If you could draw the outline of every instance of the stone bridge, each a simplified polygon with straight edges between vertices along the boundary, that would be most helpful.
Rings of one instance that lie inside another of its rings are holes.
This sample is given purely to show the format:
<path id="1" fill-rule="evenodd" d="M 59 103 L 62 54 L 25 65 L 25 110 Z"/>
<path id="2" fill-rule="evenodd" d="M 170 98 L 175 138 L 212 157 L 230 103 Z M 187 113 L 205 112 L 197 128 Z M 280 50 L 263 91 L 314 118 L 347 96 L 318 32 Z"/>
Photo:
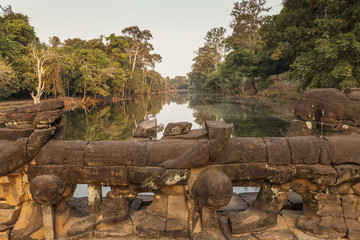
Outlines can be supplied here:
<path id="1" fill-rule="evenodd" d="M 318 239 L 360 239 L 360 139 L 358 135 L 360 122 L 360 93 L 356 88 L 345 94 L 333 89 L 320 89 L 306 92 L 294 111 L 298 119 L 293 122 L 287 137 L 241 138 L 231 138 L 233 125 L 207 120 L 205 129 L 190 130 L 191 124 L 185 122 L 169 124 L 162 139 L 156 141 L 149 138 L 154 131 L 151 122 L 141 124 L 130 141 L 63 141 L 63 127 L 60 123 L 64 105 L 62 101 L 47 101 L 30 107 L 13 109 L 7 112 L 7 127 L 0 130 L 0 239 L 90 239 L 94 238 L 121 239 L 179 239 L 303 239 Z M 302 213 L 296 213 L 295 229 L 305 235 L 295 235 L 293 231 L 275 231 L 282 209 L 291 191 L 298 193 L 303 199 Z M 230 211 L 220 214 L 218 210 L 228 204 L 233 196 L 233 189 L 237 186 L 261 187 L 256 199 L 248 211 Z M 68 205 L 77 184 L 88 184 L 89 216 L 79 218 Z M 154 192 L 154 200 L 146 209 L 131 212 L 131 205 L 140 192 Z M 111 191 L 102 199 L 101 186 L 111 186 Z"/>

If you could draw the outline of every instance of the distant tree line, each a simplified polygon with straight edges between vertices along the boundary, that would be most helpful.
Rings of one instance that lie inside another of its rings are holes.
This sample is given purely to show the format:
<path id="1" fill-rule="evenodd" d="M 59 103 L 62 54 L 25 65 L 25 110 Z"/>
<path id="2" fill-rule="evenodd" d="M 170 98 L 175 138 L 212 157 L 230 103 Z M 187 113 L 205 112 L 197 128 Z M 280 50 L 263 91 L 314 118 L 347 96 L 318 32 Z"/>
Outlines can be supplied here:
<path id="1" fill-rule="evenodd" d="M 154 49 L 150 41 L 153 37 L 149 30 L 142 30 L 136 26 L 128 27 L 122 30 L 120 35 L 112 34 L 89 40 L 83 40 L 79 38 L 67 39 L 63 42 L 56 36 L 50 38 L 48 43 L 40 42 L 26 15 L 13 12 L 11 6 L 0 6 L 2 12 L 0 16 L 0 99 L 13 98 L 25 98 L 33 96 L 34 102 L 38 102 L 43 94 L 54 97 L 63 96 L 89 96 L 93 97 L 115 95 L 121 97 L 133 94 L 142 94 L 180 88 L 187 88 L 189 85 L 184 85 L 182 77 L 166 78 L 154 70 L 156 64 L 161 62 L 162 58 L 159 54 L 153 53 Z"/>
<path id="2" fill-rule="evenodd" d="M 193 61 L 192 70 L 188 75 L 192 89 L 204 89 L 217 92 L 243 94 L 245 83 L 265 87 L 269 84 L 267 76 L 279 74 L 286 72 L 290 72 L 290 79 L 298 80 L 302 89 L 325 87 L 333 87 L 342 90 L 354 87 L 360 87 L 360 1 L 356 0 L 336 1 L 308 0 L 284 0 L 281 13 L 271 16 L 266 15 L 270 8 L 265 7 L 266 0 L 244 0 L 235 3 L 231 13 L 232 19 L 230 25 L 232 32 L 230 36 L 225 36 L 225 28 L 212 28 L 206 35 L 204 45 L 197 50 Z"/>

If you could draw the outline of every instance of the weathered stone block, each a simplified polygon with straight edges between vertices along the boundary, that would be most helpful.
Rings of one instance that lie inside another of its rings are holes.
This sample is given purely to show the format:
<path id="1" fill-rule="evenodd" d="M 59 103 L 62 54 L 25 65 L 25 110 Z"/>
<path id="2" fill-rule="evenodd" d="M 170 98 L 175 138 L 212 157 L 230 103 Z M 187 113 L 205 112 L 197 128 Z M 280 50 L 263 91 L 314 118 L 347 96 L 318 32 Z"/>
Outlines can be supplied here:
<path id="1" fill-rule="evenodd" d="M 132 219 L 134 219 L 133 223 L 134 222 L 136 221 L 137 225 L 135 225 L 135 235 L 144 238 L 151 239 L 155 238 L 156 239 L 162 237 L 160 236 L 165 236 L 166 220 L 166 214 L 165 216 L 150 212 L 145 212 L 145 210 L 142 211 L 139 211 L 133 214 Z M 144 214 L 143 215 L 140 219 L 140 214 Z"/>
<path id="2" fill-rule="evenodd" d="M 33 239 L 29 236 L 34 235 L 36 235 L 37 231 L 39 234 L 39 238 L 34 238 L 37 239 L 42 239 L 44 238 L 43 231 L 41 231 L 41 229 L 43 225 L 43 221 L 41 207 L 33 201 L 29 201 L 24 204 L 21 209 L 20 215 L 11 232 L 11 239 L 18 240 L 29 239 Z"/>
<path id="3" fill-rule="evenodd" d="M 147 151 L 147 141 L 141 141 L 131 140 L 129 141 L 103 141 L 91 142 L 86 146 L 85 155 L 85 165 L 94 166 L 101 166 L 132 165 L 146 165 Z"/>
<path id="4" fill-rule="evenodd" d="M 168 199 L 168 209 L 167 213 L 166 230 L 166 236 L 170 237 L 179 238 L 186 238 L 188 235 L 188 209 L 186 205 L 185 197 L 186 196 L 183 195 L 179 196 L 169 196 Z"/>
<path id="5" fill-rule="evenodd" d="M 360 138 L 357 136 L 334 136 L 332 137 L 326 137 L 326 140 L 329 142 L 334 156 L 333 157 L 332 163 L 336 164 L 351 163 L 355 163 L 360 164 Z"/>
<path id="6" fill-rule="evenodd" d="M 286 165 L 291 163 L 291 159 L 290 148 L 288 142 L 285 138 L 264 138 L 264 141 L 267 149 L 268 157 L 268 163 L 272 165 Z"/>
<path id="7" fill-rule="evenodd" d="M 258 193 L 256 201 L 253 204 L 252 209 L 254 209 L 266 212 L 273 215 L 277 215 L 277 214 L 281 209 L 285 203 L 288 198 L 289 194 L 289 191 L 281 189 L 282 188 L 278 185 L 272 184 L 264 184 L 260 189 L 259 193 Z"/>
<path id="8" fill-rule="evenodd" d="M 163 175 L 165 171 L 163 168 L 157 167 L 147 167 L 133 166 L 130 166 L 126 167 L 127 178 L 130 183 L 135 184 L 143 184 L 144 187 L 150 187 L 155 184 L 159 177 Z"/>
<path id="9" fill-rule="evenodd" d="M 28 123 L 23 123 L 9 122 L 5 122 L 5 126 L 10 129 L 25 130 L 32 130 L 36 129 L 36 126 L 32 124 Z"/>
<path id="10" fill-rule="evenodd" d="M 318 214 L 318 215 L 323 217 L 327 217 L 329 216 L 339 218 L 343 218 L 343 210 L 341 206 L 341 202 L 339 200 L 337 201 L 324 200 L 318 202 L 318 206 L 319 210 L 315 213 Z"/>
<path id="11" fill-rule="evenodd" d="M 319 123 L 320 127 L 319 134 L 323 133 L 323 136 L 327 136 L 346 135 L 351 135 L 360 134 L 360 128 L 345 124 L 340 124 L 332 123 L 334 124 L 328 123 L 321 123 L 323 122 Z"/>
<path id="12" fill-rule="evenodd" d="M 347 219 L 358 219 L 360 216 L 360 200 L 359 196 L 351 195 L 343 195 L 345 196 L 341 196 L 342 206 L 344 214 L 344 217 Z"/>
<path id="13" fill-rule="evenodd" d="M 268 182 L 280 184 L 290 182 L 296 174 L 296 169 L 292 166 L 271 166 L 260 163 L 244 163 L 242 164 L 227 164 L 222 166 L 217 165 L 213 167 L 223 172 L 230 178 L 232 182 L 251 181 L 264 181 L 265 178 Z"/>
<path id="14" fill-rule="evenodd" d="M 6 115 L 6 124 L 9 128 L 20 129 L 34 129 L 36 125 L 40 128 L 46 128 L 50 126 L 48 125 L 59 123 L 63 114 L 64 103 L 60 100 L 54 100 L 50 101 L 44 101 L 38 104 L 20 107 L 18 108 L 12 109 L 6 112 L 5 117 Z"/>
<path id="15" fill-rule="evenodd" d="M 42 101 L 38 104 L 31 104 L 26 106 L 22 106 L 17 108 L 12 109 L 7 111 L 6 116 L 7 114 L 18 113 L 32 113 L 37 112 L 48 111 L 57 109 L 61 109 L 65 107 L 64 102 L 61 100 L 49 100 L 45 101 Z"/>
<path id="16" fill-rule="evenodd" d="M 332 185 L 336 182 L 338 175 L 337 171 L 332 167 L 330 166 L 318 165 L 320 164 L 312 165 L 306 165 L 298 164 L 300 165 L 295 165 L 296 171 L 296 178 L 307 179 L 316 184 L 325 186 Z"/>
<path id="17" fill-rule="evenodd" d="M 1 223 L 0 228 L 0 232 L 5 232 L 3 231 L 11 230 L 13 226 L 2 225 Z"/>
<path id="18" fill-rule="evenodd" d="M 103 223 L 113 223 L 120 222 L 126 220 L 130 218 L 130 211 L 131 203 L 135 196 L 134 192 L 130 189 L 124 188 L 123 187 L 115 188 L 113 187 L 111 192 L 108 192 L 106 196 L 103 201 L 99 215 L 98 215 L 96 223 L 98 224 Z"/>
<path id="19" fill-rule="evenodd" d="M 6 122 L 10 124 L 14 123 L 19 124 L 32 124 L 36 115 L 36 113 L 35 112 L 31 113 L 27 113 L 17 112 L 13 110 L 10 110 L 6 112 L 5 116 L 6 118 Z"/>
<path id="20" fill-rule="evenodd" d="M 356 233 L 360 234 L 360 221 L 357 219 L 345 218 L 345 222 L 347 227 L 350 233 L 351 232 L 358 232 Z"/>
<path id="21" fill-rule="evenodd" d="M 254 233 L 254 237 L 255 236 L 258 238 L 256 239 L 267 240 L 279 239 L 284 240 L 294 240 L 294 237 L 292 231 L 289 230 L 287 225 L 283 218 L 279 215 L 277 215 L 277 225 L 271 228 L 270 228 L 263 232 L 258 233 Z"/>
<path id="22" fill-rule="evenodd" d="M 10 238 L 10 229 L 6 230 L 5 230 L 1 232 L 0 233 L 0 240 L 9 240 Z"/>
<path id="23" fill-rule="evenodd" d="M 28 140 L 27 147 L 28 160 L 32 160 L 40 150 L 54 135 L 56 131 L 56 128 L 50 128 L 48 129 L 38 130 L 38 129 L 34 131 L 31 135 Z"/>
<path id="24" fill-rule="evenodd" d="M 176 158 L 167 160 L 161 164 L 159 165 L 167 168 L 171 168 L 180 169 L 189 168 L 202 167 L 206 166 L 209 161 L 209 147 L 208 142 L 204 140 L 199 140 L 201 141 L 194 141 L 194 143 L 192 147 Z"/>
<path id="25" fill-rule="evenodd" d="M 286 138 L 290 145 L 292 162 L 294 164 L 316 164 L 319 162 L 321 154 L 321 149 L 317 138 L 305 137 L 288 137 Z"/>
<path id="26" fill-rule="evenodd" d="M 22 138 L 28 138 L 31 134 L 34 131 L 30 129 L 16 129 L 4 128 L 0 128 L 0 140 L 16 141 L 17 139 Z"/>
<path id="27" fill-rule="evenodd" d="M 309 136 L 313 135 L 313 129 L 316 128 L 316 122 L 306 121 L 300 120 L 294 119 L 296 120 L 292 120 L 291 124 L 286 134 L 287 137 L 298 136 Z"/>
<path id="28" fill-rule="evenodd" d="M 282 188 L 288 190 L 292 190 L 301 195 L 301 196 L 306 194 L 310 191 L 314 192 L 318 191 L 319 186 L 315 184 L 306 179 L 294 179 L 293 181 L 281 185 Z"/>
<path id="29" fill-rule="evenodd" d="M 126 167 L 127 177 L 129 183 L 139 185 L 143 190 L 147 190 L 151 191 L 153 190 L 157 190 L 164 186 L 170 186 L 178 184 L 186 184 L 188 177 L 188 170 L 177 170 L 173 169 L 165 170 L 163 168 L 155 167 L 137 167 Z"/>
<path id="30" fill-rule="evenodd" d="M 85 158 L 85 150 L 88 143 L 87 141 L 76 140 L 72 141 L 63 141 L 53 140 L 48 142 L 45 146 L 43 146 L 39 152 L 36 157 L 36 165 L 75 165 L 82 166 L 84 162 Z"/>
<path id="31" fill-rule="evenodd" d="M 97 225 L 95 232 L 95 237 L 98 238 L 117 238 L 130 237 L 133 233 L 133 227 L 132 223 L 130 219 L 129 219 L 122 222 L 114 224 L 105 224 L 105 223 Z"/>
<path id="32" fill-rule="evenodd" d="M 245 211 L 236 213 L 236 214 L 229 216 L 229 217 L 231 228 L 233 234 L 240 234 L 249 232 L 262 230 L 276 225 L 277 219 L 277 215 L 275 214 L 269 214 L 263 211 L 261 211 L 253 209 L 250 209 Z"/>
<path id="33" fill-rule="evenodd" d="M 315 120 L 319 122 L 336 123 L 341 123 L 355 126 L 360 124 L 360 114 L 358 110 L 357 112 L 359 102 L 349 99 L 347 96 L 336 89 L 312 89 L 314 90 L 307 91 L 297 105 L 294 110 L 294 115 L 299 118 L 306 121 L 311 121 Z"/>
<path id="34" fill-rule="evenodd" d="M 202 232 L 197 232 L 192 234 L 191 237 L 192 240 L 217 240 L 222 238 L 222 237 L 218 232 L 214 231 L 200 231 Z M 254 240 L 252 239 L 246 239 L 249 240 Z"/>
<path id="35" fill-rule="evenodd" d="M 27 139 L 19 139 L 15 142 L 11 141 L 3 141 L 5 140 L 0 141 L 0 161 L 1 163 L 0 168 L 0 176 L 4 176 L 7 175 L 27 162 L 27 156 L 26 151 Z"/>
<path id="36" fill-rule="evenodd" d="M 133 137 L 145 138 L 149 138 L 156 137 L 157 133 L 157 124 L 156 120 L 148 120 L 150 121 L 145 121 L 140 123 L 135 130 L 134 134 L 133 132 Z"/>
<path id="37" fill-rule="evenodd" d="M 264 142 L 262 138 L 231 138 L 228 142 L 223 151 L 218 158 L 217 163 L 248 163 L 263 162 L 267 162 L 267 156 L 266 147 Z"/>
<path id="38" fill-rule="evenodd" d="M 351 240 L 355 240 L 360 239 L 360 232 L 356 231 L 349 231 L 348 234 L 348 239 Z"/>
<path id="39" fill-rule="evenodd" d="M 211 161 L 215 161 L 219 156 L 227 144 L 233 129 L 233 124 L 226 124 L 222 122 L 216 121 L 206 121 L 205 124 L 206 129 L 208 133 L 208 137 L 210 146 L 210 159 Z"/>
<path id="40" fill-rule="evenodd" d="M 358 177 L 360 173 L 360 167 L 359 165 L 351 164 L 343 164 L 341 165 L 335 165 L 334 168 L 336 169 L 338 176 L 336 183 L 339 184 L 346 182 L 354 181 L 358 180 Z"/>
<path id="41" fill-rule="evenodd" d="M 166 127 L 163 134 L 165 136 L 172 136 L 186 134 L 189 132 L 192 126 L 192 124 L 188 122 L 178 122 L 176 123 L 169 123 Z"/>
<path id="42" fill-rule="evenodd" d="M 163 139 L 180 139 L 195 140 L 207 138 L 207 134 L 206 130 L 202 129 L 194 129 L 196 130 L 192 130 L 185 134 L 178 135 L 172 136 L 164 136 Z"/>
<path id="43" fill-rule="evenodd" d="M 62 116 L 64 113 L 65 112 L 61 109 L 55 109 L 57 110 L 52 110 L 40 112 L 37 113 L 33 120 L 33 122 L 35 125 L 42 124 L 51 124 L 59 122 L 60 119 L 61 121 Z"/>
<path id="44" fill-rule="evenodd" d="M 336 217 L 329 216 L 325 217 L 321 217 L 321 219 L 319 225 L 320 227 L 327 228 L 332 228 L 336 231 L 343 234 L 339 235 L 344 237 L 347 231 L 347 228 L 345 223 L 344 218 L 340 217 L 341 218 Z"/>
<path id="45" fill-rule="evenodd" d="M 4 198 L 9 205 L 14 207 L 19 205 L 25 202 L 30 200 L 30 196 L 29 183 L 27 179 L 26 173 L 14 172 L 5 177 L 0 177 L 1 188 L 2 188 Z"/>
<path id="46" fill-rule="evenodd" d="M 163 175 L 159 177 L 157 184 L 162 187 L 164 186 L 183 185 L 187 184 L 187 179 L 188 181 L 189 174 L 187 169 L 166 169 Z"/>
<path id="47" fill-rule="evenodd" d="M 304 215 L 301 215 L 297 218 L 296 227 L 299 229 L 305 232 L 309 232 L 315 234 L 319 234 L 320 232 L 318 225 L 320 222 L 320 218 L 321 217 L 317 216 L 308 217 Z"/>
<path id="48" fill-rule="evenodd" d="M 351 185 L 353 186 L 351 186 L 356 196 L 357 194 L 359 197 L 360 193 L 360 182 L 356 182 Z"/>
<path id="49" fill-rule="evenodd" d="M 148 142 L 148 165 L 153 166 L 163 166 L 167 168 L 181 168 L 200 167 L 205 165 L 209 158 L 209 149 L 208 145 L 206 141 L 174 140 L 176 139 L 164 139 L 157 141 L 156 140 Z"/>
<path id="50" fill-rule="evenodd" d="M 160 194 L 155 194 L 154 201 L 150 204 L 146 210 L 135 212 L 132 216 L 133 221 L 135 225 L 135 235 L 142 237 L 147 237 L 158 238 L 165 235 L 166 223 L 166 219 L 168 208 L 168 197 Z"/>
<path id="51" fill-rule="evenodd" d="M 86 239 L 86 237 L 90 237 L 92 236 L 92 234 L 89 236 L 88 233 L 92 233 L 95 228 L 96 226 L 96 215 L 95 215 L 82 219 L 79 221 L 71 225 L 72 226 L 68 229 L 67 234 L 68 236 L 72 236 L 76 235 L 75 239 Z M 83 234 L 85 233 L 86 235 L 84 236 Z"/>
<path id="52" fill-rule="evenodd" d="M 55 175 L 62 179 L 66 183 L 71 185 L 78 184 L 100 184 L 106 186 L 122 186 L 128 184 L 126 172 L 125 167 L 121 166 L 92 166 L 80 167 L 75 165 L 57 166 L 53 165 L 47 166 L 37 166 L 35 165 L 30 167 L 28 173 L 30 181 L 36 177 L 36 176 L 49 174 L 50 175 Z"/>
<path id="53" fill-rule="evenodd" d="M 353 193 L 352 191 L 350 182 L 349 182 L 334 186 L 330 186 L 328 189 L 329 194 L 340 195 L 344 195 Z"/>
<path id="54" fill-rule="evenodd" d="M 0 223 L 1 225 L 10 226 L 14 224 L 17 220 L 19 216 L 21 208 L 18 205 L 17 207 L 10 209 L 0 209 Z"/>

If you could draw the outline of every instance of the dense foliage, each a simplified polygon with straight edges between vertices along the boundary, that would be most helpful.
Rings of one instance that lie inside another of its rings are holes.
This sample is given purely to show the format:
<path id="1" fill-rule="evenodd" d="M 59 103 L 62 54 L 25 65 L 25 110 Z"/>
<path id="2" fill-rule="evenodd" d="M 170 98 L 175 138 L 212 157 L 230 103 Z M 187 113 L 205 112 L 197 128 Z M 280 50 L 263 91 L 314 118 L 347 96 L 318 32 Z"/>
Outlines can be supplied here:
<path id="1" fill-rule="evenodd" d="M 176 79 L 164 78 L 154 70 L 156 64 L 161 62 L 162 58 L 159 54 L 153 53 L 154 48 L 150 42 L 153 36 L 149 30 L 141 30 L 136 26 L 128 27 L 122 30 L 122 35 L 112 34 L 89 40 L 83 40 L 79 38 L 67 39 L 63 42 L 56 36 L 49 39 L 49 43 L 41 43 L 36 36 L 34 29 L 30 24 L 28 17 L 20 13 L 14 13 L 10 6 L 4 7 L 0 6 L 2 11 L 0 15 L 0 98 L 19 97 L 29 98 L 31 93 L 35 103 L 43 93 L 54 97 L 63 96 L 81 96 L 85 99 L 88 95 L 90 97 L 115 95 L 121 97 L 132 94 L 143 94 L 151 92 L 166 91 L 170 89 L 170 81 L 174 82 L 172 87 L 180 86 L 187 88 L 182 82 L 177 83 Z"/>
<path id="2" fill-rule="evenodd" d="M 206 56 L 213 55 L 214 50 L 207 47 L 208 36 L 212 30 L 208 33 L 204 46 L 197 51 L 191 71 L 188 75 L 191 81 L 191 87 L 195 89 L 205 89 L 218 92 L 229 92 L 242 94 L 246 84 L 251 84 L 256 89 L 267 85 L 266 76 L 278 74 L 289 71 L 291 79 L 299 81 L 303 89 L 322 87 L 333 87 L 343 90 L 352 87 L 360 87 L 360 2 L 355 0 L 333 1 L 315 0 L 311 1 L 303 0 L 284 0 L 281 12 L 273 16 L 265 16 L 269 9 L 265 7 L 265 0 L 245 0 L 235 3 L 231 15 L 233 19 L 230 25 L 233 33 L 222 42 L 223 46 L 228 50 L 226 55 L 216 67 Z M 225 39 L 224 34 L 220 38 Z"/>
<path id="3" fill-rule="evenodd" d="M 327 87 L 333 87 L 341 89 L 360 86 L 360 1 L 356 0 L 336 1 L 332 1 L 316 0 L 312 1 L 298 0 L 285 0 L 281 13 L 269 20 L 265 27 L 267 34 L 265 40 L 273 51 L 272 58 L 276 60 L 281 59 L 286 59 L 286 62 L 291 62 L 293 77 L 300 80 L 304 88 Z M 276 37 L 277 41 L 273 41 Z"/>

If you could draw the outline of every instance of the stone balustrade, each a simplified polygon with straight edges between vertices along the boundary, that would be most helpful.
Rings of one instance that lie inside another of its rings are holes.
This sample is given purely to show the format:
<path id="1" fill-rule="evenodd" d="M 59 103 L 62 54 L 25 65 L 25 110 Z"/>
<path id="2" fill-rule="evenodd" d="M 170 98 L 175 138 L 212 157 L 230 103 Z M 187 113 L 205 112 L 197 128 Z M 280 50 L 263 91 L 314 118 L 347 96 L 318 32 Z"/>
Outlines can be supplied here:
<path id="1" fill-rule="evenodd" d="M 170 124 L 166 129 L 165 137 L 159 140 L 152 140 L 145 133 L 155 133 L 150 129 L 138 130 L 134 138 L 128 141 L 63 141 L 60 123 L 62 105 L 60 101 L 53 101 L 53 108 L 47 101 L 29 109 L 16 109 L 9 113 L 8 127 L 0 130 L 0 239 L 69 239 L 114 238 L 119 239 L 131 237 L 148 239 L 166 237 L 170 239 L 180 238 L 197 239 L 248 239 L 255 234 L 278 224 L 278 215 L 292 190 L 303 197 L 303 210 L 296 220 L 296 228 L 303 232 L 327 239 L 360 239 L 360 139 L 357 134 L 331 136 L 325 127 L 321 136 L 296 136 L 260 138 L 231 138 L 233 125 L 207 120 L 205 129 L 190 130 L 189 123 Z M 334 119 L 340 124 L 350 124 L 354 128 L 358 127 L 359 104 L 346 96 L 341 98 L 352 102 L 346 107 L 354 114 L 336 117 L 330 106 L 326 106 L 325 115 L 316 114 L 322 111 L 323 97 L 333 93 L 331 89 L 317 92 L 319 102 L 309 103 L 311 93 L 306 94 L 295 111 L 298 116 L 317 116 L 311 119 L 297 120 L 297 132 L 307 132 L 299 129 L 300 121 L 305 121 L 304 127 L 308 128 L 306 121 L 329 122 Z M 250 209 L 243 211 L 228 211 L 220 216 L 218 210 L 230 203 L 235 186 L 261 188 Z M 88 184 L 89 217 L 77 218 L 67 203 L 71 198 L 77 184 Z M 143 192 L 154 192 L 154 199 L 148 208 L 130 213 L 131 205 L 136 196 Z M 102 186 L 109 186 L 112 190 L 102 199 Z M 154 127 L 156 122 L 141 125 L 144 129 Z M 40 117 L 52 115 L 49 120 Z M 354 97 L 357 91 L 351 90 Z M 293 239 L 291 235 L 284 239 Z"/>

